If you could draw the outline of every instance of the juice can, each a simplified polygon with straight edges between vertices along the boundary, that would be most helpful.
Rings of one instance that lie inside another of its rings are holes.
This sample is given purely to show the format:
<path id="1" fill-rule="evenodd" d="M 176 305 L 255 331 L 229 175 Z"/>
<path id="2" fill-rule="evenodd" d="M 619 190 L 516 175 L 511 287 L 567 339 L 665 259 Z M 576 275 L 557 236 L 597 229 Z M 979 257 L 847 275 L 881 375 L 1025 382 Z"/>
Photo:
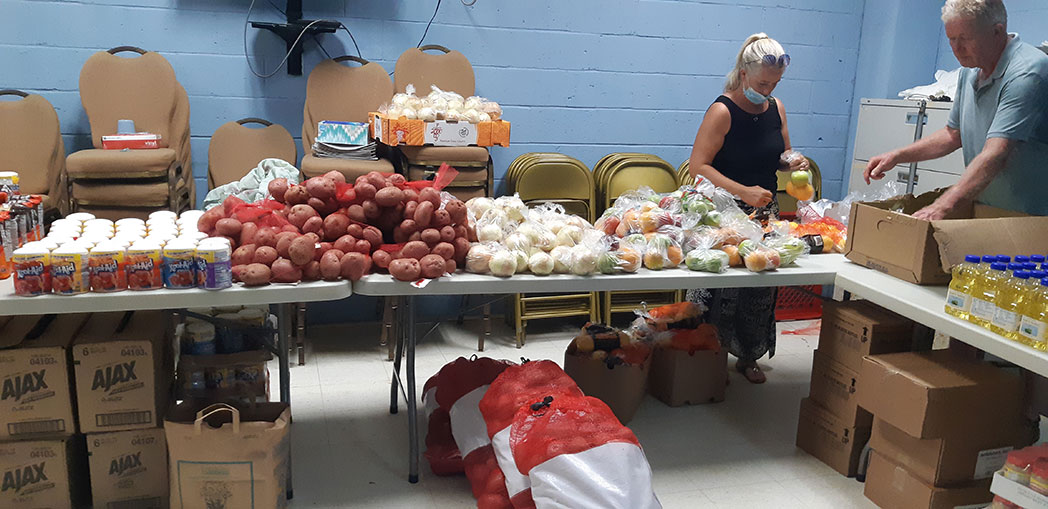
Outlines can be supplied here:
<path id="1" fill-rule="evenodd" d="M 52 283 L 53 292 L 58 295 L 73 295 L 87 293 L 90 289 L 88 250 L 81 245 L 67 244 L 53 251 L 50 256 Z"/>
<path id="2" fill-rule="evenodd" d="M 50 251 L 40 245 L 27 245 L 15 250 L 12 255 L 13 270 L 15 278 L 15 294 L 21 296 L 36 296 L 51 293 L 50 260 Z"/>
<path id="3" fill-rule="evenodd" d="M 196 263 L 195 256 L 196 246 L 191 242 L 174 240 L 166 243 L 163 252 L 163 279 L 165 287 L 171 289 L 183 289 L 196 287 Z"/>
<path id="4" fill-rule="evenodd" d="M 195 253 L 197 284 L 199 288 L 210 290 L 217 290 L 232 287 L 231 258 L 232 250 L 230 244 L 225 239 L 209 239 L 201 242 L 197 247 Z"/>
<path id="5" fill-rule="evenodd" d="M 120 244 L 113 242 L 103 242 L 91 249 L 89 255 L 89 267 L 91 288 L 92 292 L 107 293 L 122 291 L 128 288 L 126 269 L 126 249 Z"/>
<path id="6" fill-rule="evenodd" d="M 161 249 L 158 244 L 146 242 L 138 242 L 129 247 L 125 259 L 126 276 L 129 290 L 151 290 L 163 288 L 163 279 Z"/>

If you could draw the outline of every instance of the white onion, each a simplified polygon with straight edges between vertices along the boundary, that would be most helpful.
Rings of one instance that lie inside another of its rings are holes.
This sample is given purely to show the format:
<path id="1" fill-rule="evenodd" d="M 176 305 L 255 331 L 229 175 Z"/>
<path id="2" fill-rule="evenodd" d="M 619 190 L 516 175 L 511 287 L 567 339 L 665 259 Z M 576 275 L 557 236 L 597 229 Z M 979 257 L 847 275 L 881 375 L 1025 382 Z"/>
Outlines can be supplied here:
<path id="1" fill-rule="evenodd" d="M 522 273 L 527 271 L 529 267 L 529 252 L 525 251 L 513 250 L 513 252 L 516 256 L 516 273 Z"/>
<path id="2" fill-rule="evenodd" d="M 553 257 L 546 253 L 542 252 L 537 252 L 539 253 L 532 254 L 528 262 L 531 272 L 537 275 L 548 275 L 554 271 L 555 264 Z"/>
<path id="3" fill-rule="evenodd" d="M 489 272 L 489 262 L 494 251 L 488 246 L 483 244 L 474 244 L 467 253 L 465 270 L 472 273 L 485 274 Z"/>
<path id="4" fill-rule="evenodd" d="M 571 272 L 572 260 L 572 253 L 571 248 L 564 246 L 557 246 L 549 253 L 554 260 L 554 272 L 562 274 Z"/>
<path id="5" fill-rule="evenodd" d="M 574 274 L 582 276 L 592 274 L 597 268 L 598 257 L 592 250 L 585 246 L 576 246 L 572 251 L 572 265 L 571 269 Z"/>
<path id="6" fill-rule="evenodd" d="M 517 254 L 504 249 L 495 253 L 489 260 L 489 269 L 494 276 L 507 277 L 511 276 L 516 272 L 517 266 Z"/>
<path id="7" fill-rule="evenodd" d="M 408 119 L 416 119 L 418 115 L 415 109 L 411 107 L 404 107 L 401 112 L 401 116 Z"/>
<path id="8" fill-rule="evenodd" d="M 503 234 L 502 228 L 498 225 L 489 223 L 482 226 L 477 232 L 477 239 L 481 242 L 499 242 L 502 240 Z"/>
<path id="9" fill-rule="evenodd" d="M 423 107 L 417 112 L 418 118 L 424 121 L 429 122 L 434 122 L 437 118 L 436 111 L 430 107 Z"/>

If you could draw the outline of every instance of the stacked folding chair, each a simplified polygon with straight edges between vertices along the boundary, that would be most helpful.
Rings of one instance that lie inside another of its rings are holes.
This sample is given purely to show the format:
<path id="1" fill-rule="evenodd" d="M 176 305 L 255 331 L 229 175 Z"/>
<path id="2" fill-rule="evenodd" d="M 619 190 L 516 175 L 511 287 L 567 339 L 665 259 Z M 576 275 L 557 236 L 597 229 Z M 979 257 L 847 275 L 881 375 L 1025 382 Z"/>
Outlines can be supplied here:
<path id="1" fill-rule="evenodd" d="M 677 180 L 678 186 L 693 185 L 694 183 L 694 179 L 690 174 L 690 160 L 685 160 L 678 166 L 677 173 Z"/>
<path id="2" fill-rule="evenodd" d="M 155 210 L 181 211 L 193 207 L 193 180 L 191 165 L 188 95 L 176 79 L 173 68 L 161 55 L 138 48 L 125 46 L 94 54 L 87 61 L 81 71 L 79 83 L 81 100 L 90 122 L 93 149 L 81 150 L 67 157 L 67 171 L 71 185 L 71 201 L 73 210 L 86 211 L 105 218 L 142 217 Z M 116 134 L 120 119 L 134 120 L 135 130 L 161 135 L 163 148 L 135 150 L 102 150 L 102 136 Z M 116 54 L 124 52 L 139 53 L 137 57 L 125 58 Z"/>
<path id="3" fill-rule="evenodd" d="M 418 146 L 400 145 L 399 150 L 401 166 L 409 180 L 431 180 L 444 162 L 452 166 L 459 172 L 456 178 L 445 190 L 464 201 L 474 197 L 491 196 L 493 188 L 493 165 L 487 148 L 476 146 L 450 147 Z M 405 92 L 407 85 L 414 85 L 417 96 L 425 96 L 430 93 L 432 85 L 444 90 L 457 93 L 465 98 L 475 94 L 475 78 L 472 65 L 462 53 L 437 45 L 428 45 L 418 48 L 409 48 L 398 58 L 394 73 L 395 92 Z M 425 53 L 434 50 L 438 53 Z"/>
<path id="4" fill-rule="evenodd" d="M 791 176 L 791 172 L 777 172 L 777 200 L 779 204 L 780 212 L 796 212 L 797 208 L 797 199 L 787 194 L 785 190 L 787 184 L 790 180 Z M 821 197 L 821 172 L 817 164 L 811 158 L 807 158 L 809 163 L 809 168 L 811 175 L 812 185 L 815 191 L 813 196 L 812 201 L 818 201 Z"/>
<path id="5" fill-rule="evenodd" d="M 66 213 L 68 209 L 68 202 L 65 178 L 65 153 L 57 115 L 51 103 L 41 96 L 14 90 L 0 90 L 0 95 L 15 95 L 23 98 L 15 101 L 0 100 L 0 132 L 4 133 L 0 138 L 0 168 L 8 169 L 19 172 L 21 193 L 42 195 L 45 214 L 52 217 Z"/>
<path id="6" fill-rule="evenodd" d="M 637 153 L 612 153 L 601 159 L 594 168 L 593 173 L 596 189 L 596 200 L 599 205 L 598 215 L 611 206 L 619 196 L 645 185 L 658 193 L 669 193 L 678 189 L 678 171 L 664 160 L 654 155 Z M 622 312 L 631 312 L 639 307 L 643 303 L 653 307 L 679 302 L 683 297 L 683 292 L 679 290 L 664 290 L 660 291 L 626 291 L 602 293 L 602 309 L 605 323 L 611 323 L 612 314 Z"/>
<path id="7" fill-rule="evenodd" d="M 522 201 L 531 206 L 543 203 L 554 203 L 563 207 L 567 213 L 577 215 L 590 222 L 594 221 L 595 203 L 595 193 L 592 174 L 584 164 L 576 159 L 558 153 L 528 153 L 520 156 L 510 164 L 505 179 L 508 192 L 518 194 Z M 588 292 L 579 294 L 541 295 L 514 294 L 514 322 L 518 348 L 524 344 L 528 320 L 573 316 L 588 316 L 591 322 L 599 322 L 599 306 L 596 292 Z"/>

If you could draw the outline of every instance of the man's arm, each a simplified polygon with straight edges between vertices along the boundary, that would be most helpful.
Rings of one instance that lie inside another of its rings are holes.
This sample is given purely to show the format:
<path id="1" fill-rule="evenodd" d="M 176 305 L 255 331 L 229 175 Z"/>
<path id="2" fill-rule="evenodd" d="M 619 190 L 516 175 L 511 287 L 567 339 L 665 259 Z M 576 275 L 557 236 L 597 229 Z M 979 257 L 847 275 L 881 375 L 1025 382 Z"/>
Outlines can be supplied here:
<path id="1" fill-rule="evenodd" d="M 869 162 L 864 173 L 864 178 L 867 184 L 874 180 L 879 180 L 896 166 L 901 164 L 931 160 L 943 157 L 961 148 L 961 139 L 959 130 L 949 127 L 945 127 L 901 149 L 873 157 Z"/>
<path id="2" fill-rule="evenodd" d="M 957 184 L 951 187 L 931 205 L 922 209 L 914 214 L 915 218 L 932 221 L 941 219 L 960 204 L 974 201 L 993 179 L 1003 171 L 1011 154 L 1017 142 L 1003 138 L 989 138 L 980 154 L 973 159 Z"/>

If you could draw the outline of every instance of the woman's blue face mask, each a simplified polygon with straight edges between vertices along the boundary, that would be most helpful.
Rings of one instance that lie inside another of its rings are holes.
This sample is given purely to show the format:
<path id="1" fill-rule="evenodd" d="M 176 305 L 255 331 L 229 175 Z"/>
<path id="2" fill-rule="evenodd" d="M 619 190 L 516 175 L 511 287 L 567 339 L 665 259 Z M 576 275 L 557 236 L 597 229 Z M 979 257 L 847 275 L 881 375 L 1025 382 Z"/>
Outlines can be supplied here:
<path id="1" fill-rule="evenodd" d="M 756 105 L 761 105 L 768 101 L 768 97 L 756 91 L 752 87 L 748 87 L 744 89 L 744 94 L 747 99 L 748 100 Z"/>

